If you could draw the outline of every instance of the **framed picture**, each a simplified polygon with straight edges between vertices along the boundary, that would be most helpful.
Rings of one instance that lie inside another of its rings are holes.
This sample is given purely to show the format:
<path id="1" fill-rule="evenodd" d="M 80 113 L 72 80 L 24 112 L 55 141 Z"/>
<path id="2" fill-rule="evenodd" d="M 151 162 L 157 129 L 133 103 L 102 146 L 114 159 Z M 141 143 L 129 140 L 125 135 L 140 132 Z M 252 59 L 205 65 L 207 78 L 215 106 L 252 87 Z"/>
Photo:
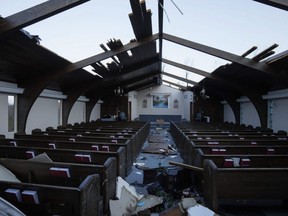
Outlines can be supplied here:
<path id="1" fill-rule="evenodd" d="M 168 109 L 169 107 L 169 98 L 170 94 L 155 94 L 154 96 L 153 94 L 152 103 L 152 108 L 161 108 Z"/>

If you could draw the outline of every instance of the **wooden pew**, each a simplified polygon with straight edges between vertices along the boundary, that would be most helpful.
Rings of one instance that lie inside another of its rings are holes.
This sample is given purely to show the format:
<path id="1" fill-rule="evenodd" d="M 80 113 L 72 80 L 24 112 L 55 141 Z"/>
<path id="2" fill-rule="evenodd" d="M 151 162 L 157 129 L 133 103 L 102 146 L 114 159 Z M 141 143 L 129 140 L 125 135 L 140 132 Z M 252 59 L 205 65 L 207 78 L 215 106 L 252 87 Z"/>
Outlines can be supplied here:
<path id="1" fill-rule="evenodd" d="M 94 197 L 89 195 L 94 193 L 92 190 L 93 186 L 97 180 L 95 180 L 95 176 L 88 176 L 83 183 L 76 187 L 68 187 L 49 185 L 26 183 L 14 183 L 1 181 L 0 186 L 0 194 L 8 200 L 5 195 L 5 191 L 8 189 L 17 189 L 22 192 L 32 191 L 37 193 L 39 198 L 44 204 L 33 205 L 28 202 L 20 203 L 17 204 L 12 202 L 15 205 L 20 209 L 27 215 L 31 216 L 46 215 L 53 215 L 52 213 L 75 216 L 81 215 L 85 216 L 92 215 L 90 211 L 94 211 L 92 206 L 96 204 L 93 201 L 93 205 L 90 204 Z M 87 209 L 91 207 L 88 211 Z"/>
<path id="2" fill-rule="evenodd" d="M 186 129 L 182 130 L 182 129 L 180 130 L 186 135 L 195 135 L 199 136 L 204 135 L 229 135 L 227 136 L 236 135 L 240 136 L 243 135 L 266 135 L 268 136 L 273 134 L 276 135 L 281 135 L 272 131 L 274 130 L 200 130 Z M 283 133 L 282 135 L 284 135 Z M 287 137 L 287 134 L 286 135 Z"/>
<path id="3" fill-rule="evenodd" d="M 71 136 L 63 134 L 49 135 L 48 133 L 47 135 L 43 134 L 23 134 L 15 133 L 14 138 L 23 139 L 29 139 L 44 140 L 48 140 L 52 141 L 56 140 L 71 141 L 78 141 L 97 142 L 101 142 L 116 143 L 120 143 L 122 144 L 130 142 L 130 139 L 120 138 L 105 137 L 89 136 L 81 136 L 73 135 Z M 114 140 L 115 142 L 112 141 Z"/>
<path id="4" fill-rule="evenodd" d="M 109 144 L 109 143 L 122 145 L 126 147 L 128 152 L 127 157 L 128 155 L 129 159 L 130 164 L 138 154 L 138 149 L 134 147 L 133 146 L 130 139 L 118 138 L 117 139 L 113 138 L 107 138 L 92 137 L 74 136 L 74 137 L 62 135 L 56 136 L 51 136 L 32 134 L 33 135 L 25 134 L 21 134 L 17 133 L 13 136 L 17 139 L 24 139 L 33 140 L 31 139 L 38 140 L 47 140 L 53 143 L 53 142 L 64 141 L 87 142 L 92 143 L 98 143 Z M 133 152 L 130 155 L 129 152 Z M 130 169 L 128 173 L 131 171 Z"/>
<path id="5" fill-rule="evenodd" d="M 193 158 L 195 154 L 195 149 L 198 148 L 204 147 L 219 148 L 225 148 L 225 146 L 242 146 L 243 148 L 256 147 L 263 147 L 272 148 L 275 146 L 281 146 L 285 147 L 288 146 L 288 140 L 271 140 L 267 139 L 267 140 L 263 139 L 255 140 L 246 140 L 248 139 L 242 140 L 229 139 L 221 140 L 218 139 L 214 140 L 185 140 L 180 143 L 178 143 L 178 148 L 180 153 L 184 159 L 185 162 L 190 164 L 193 165 Z"/>
<path id="6" fill-rule="evenodd" d="M 253 167 L 274 167 L 278 166 L 279 167 L 283 167 L 287 166 L 288 159 L 288 155 L 286 154 L 269 154 L 271 155 L 265 154 L 228 154 L 224 155 L 210 154 L 204 154 L 202 150 L 200 149 L 196 149 L 196 156 L 194 159 L 194 166 L 200 167 L 203 168 L 204 162 L 204 160 L 209 159 L 215 161 L 215 163 L 219 165 L 221 161 L 224 165 L 225 159 L 234 158 L 246 158 L 250 159 L 250 166 Z"/>
<path id="7" fill-rule="evenodd" d="M 135 133 L 132 140 L 133 146 L 132 144 L 133 152 L 133 159 L 131 160 L 135 160 L 138 154 L 140 153 L 142 146 L 148 135 L 150 130 L 150 122 L 105 122 L 96 121 L 92 122 L 89 122 L 77 125 L 78 126 L 59 126 L 58 129 L 80 129 L 84 128 L 86 130 L 90 130 L 109 131 L 111 132 L 116 130 L 119 132 L 129 133 L 130 132 L 135 132 Z"/>
<path id="8" fill-rule="evenodd" d="M 280 146 L 276 145 L 272 146 L 258 145 L 251 145 L 247 146 L 239 145 L 221 145 L 210 147 L 212 146 L 207 145 L 205 146 L 196 146 L 205 154 L 215 154 L 226 155 L 241 154 L 239 155 L 260 154 L 264 155 L 267 154 L 267 155 L 274 154 L 288 154 L 288 145 Z M 195 153 L 194 155 L 192 151 L 192 157 L 195 157 Z"/>
<path id="9" fill-rule="evenodd" d="M 288 140 L 288 136 L 286 135 L 278 134 L 280 135 L 274 134 L 245 134 L 241 135 L 237 134 L 220 134 L 214 135 L 216 134 L 211 135 L 207 134 L 202 134 L 200 135 L 194 134 L 192 135 L 186 135 L 188 140 L 227 140 L 225 139 L 234 140 L 257 140 Z"/>
<path id="10" fill-rule="evenodd" d="M 125 174 L 126 176 L 131 171 L 133 158 L 133 152 L 132 148 L 136 146 L 137 140 L 138 139 L 134 133 L 129 134 L 125 132 L 126 133 L 118 132 L 117 133 L 111 132 L 112 133 L 106 132 L 106 133 L 98 131 L 89 131 L 82 128 L 84 130 L 75 130 L 77 129 L 71 130 L 46 130 L 48 131 L 34 130 L 32 131 L 32 135 L 42 135 L 55 137 L 55 140 L 63 140 L 63 136 L 67 138 L 68 136 L 68 140 L 79 140 L 79 137 L 83 137 L 83 139 L 87 139 L 85 138 L 88 137 L 88 141 L 91 142 L 91 139 L 97 138 L 97 142 L 116 143 L 116 142 L 122 144 L 124 143 L 129 146 L 126 148 L 131 148 L 131 154 L 132 156 L 130 160 L 126 158 L 127 161 L 125 162 L 129 162 L 129 166 L 131 165 Z M 126 143 L 125 140 L 129 140 Z M 60 138 L 57 136 L 61 136 Z"/>
<path id="11" fill-rule="evenodd" d="M 73 142 L 57 141 L 52 143 L 48 140 L 40 140 L 10 139 L 0 139 L 0 146 L 31 147 L 50 149 L 60 149 L 81 150 L 92 151 L 96 153 L 96 156 L 99 155 L 99 158 L 115 157 L 117 161 L 117 175 L 122 177 L 126 177 L 128 169 L 127 168 L 127 157 L 126 150 L 125 146 L 116 145 L 108 144 L 100 144 L 80 142 Z M 132 165 L 130 163 L 129 165 L 131 170 Z M 108 152 L 106 147 L 109 148 Z M 104 145 L 105 149 L 102 149 Z"/>
<path id="12" fill-rule="evenodd" d="M 265 168 L 276 167 L 287 167 L 288 160 L 288 156 L 285 154 L 274 154 L 269 155 L 265 154 L 228 154 L 224 155 L 210 154 L 204 154 L 202 150 L 200 149 L 196 149 L 196 156 L 195 156 L 193 164 L 194 166 L 203 168 L 204 166 L 204 161 L 208 159 L 213 160 L 215 164 L 219 167 L 224 167 L 225 164 L 228 167 L 234 167 L 234 160 L 237 161 L 237 168 L 243 166 L 241 165 L 242 161 L 242 160 L 246 163 L 245 167 Z M 195 177 L 194 182 L 195 180 L 195 187 L 200 191 L 202 191 L 204 186 L 202 184 L 203 180 L 203 176 L 202 175 L 197 173 L 194 177 Z"/>
<path id="13" fill-rule="evenodd" d="M 49 135 L 53 136 L 53 135 L 57 136 L 58 135 L 62 136 L 63 135 L 73 137 L 78 136 L 91 137 L 110 138 L 118 138 L 122 139 L 123 138 L 128 139 L 132 139 L 134 135 L 134 133 L 131 133 L 129 134 L 125 132 L 120 134 L 120 132 L 114 133 L 116 132 L 111 132 L 93 131 L 84 130 L 86 131 L 79 130 L 81 131 L 77 130 L 73 129 L 75 130 L 54 130 L 42 131 L 36 130 L 32 131 L 32 134 L 35 135 Z"/>
<path id="14" fill-rule="evenodd" d="M 100 178 L 98 174 L 93 174 L 94 167 L 91 166 L 87 169 L 83 170 L 83 168 L 76 164 L 71 164 L 67 165 L 58 163 L 47 163 L 10 159 L 0 159 L 0 164 L 14 173 L 21 182 L 0 181 L 0 195 L 9 201 L 27 215 L 31 216 L 42 215 L 60 215 L 87 216 L 94 215 L 99 213 L 99 206 L 100 198 L 99 194 L 100 190 Z M 69 168 L 70 178 L 59 177 L 51 176 L 49 171 L 51 167 L 55 168 L 56 166 L 63 168 L 61 169 Z M 82 170 L 80 174 L 77 173 L 78 170 Z"/>
<path id="15" fill-rule="evenodd" d="M 194 159 L 196 154 L 195 150 L 198 148 L 202 149 L 207 153 L 212 151 L 213 150 L 211 149 L 223 149 L 227 151 L 222 151 L 223 154 L 236 153 L 238 152 L 244 154 L 280 154 L 286 154 L 287 152 L 288 145 L 288 141 L 272 141 L 274 142 L 264 140 L 260 141 L 244 141 L 236 141 L 238 142 L 232 141 L 228 141 L 227 139 L 227 142 L 221 142 L 213 141 L 207 142 L 203 141 L 195 141 L 187 142 L 187 146 L 183 148 L 187 150 L 187 152 L 184 151 L 182 156 L 186 162 L 192 165 L 193 165 L 193 157 Z M 222 152 L 220 151 L 222 150 L 219 150 L 218 154 Z M 215 153 L 217 154 L 217 152 L 213 152 Z"/>
<path id="16" fill-rule="evenodd" d="M 64 150 L 60 149 L 56 150 L 32 147 L 16 147 L 0 146 L 0 158 L 27 159 L 27 151 L 33 152 L 36 156 L 45 152 L 49 157 L 52 161 L 57 162 L 73 163 L 92 164 L 99 165 L 99 172 L 101 180 L 101 184 L 103 188 L 103 195 L 104 199 L 103 204 L 106 211 L 108 210 L 109 199 L 114 198 L 115 194 L 116 183 L 117 173 L 117 162 L 115 157 L 107 157 L 99 158 L 99 154 L 96 154 L 96 152 L 87 151 L 81 150 L 83 151 L 75 150 Z M 91 162 L 79 161 L 75 159 L 75 154 L 90 155 L 91 159 Z"/>
<path id="17" fill-rule="evenodd" d="M 229 136 L 225 133 L 221 134 L 211 128 L 207 132 L 193 133 L 186 132 L 192 129 L 188 126 L 184 129 L 171 122 L 171 133 L 184 160 L 195 166 L 204 167 L 204 179 L 202 173 L 195 173 L 194 185 L 200 192 L 204 191 L 204 200 L 207 206 L 218 213 L 219 211 L 219 205 L 224 200 L 245 201 L 267 199 L 287 200 L 287 190 L 288 171 L 287 166 L 288 162 L 287 149 L 288 142 L 286 133 L 273 134 L 268 132 L 260 133 L 249 132 L 240 130 L 236 133 Z M 210 154 L 212 148 L 226 148 L 225 154 L 215 154 Z M 267 148 L 273 148 L 280 155 L 274 154 L 267 154 Z M 206 165 L 208 162 L 214 166 Z"/>
<path id="18" fill-rule="evenodd" d="M 288 200 L 288 167 L 280 167 L 266 168 L 268 167 L 260 168 L 249 167 L 247 168 L 220 168 L 215 164 L 213 160 L 205 160 L 204 165 L 204 179 L 203 183 L 204 197 L 204 201 L 207 206 L 217 213 L 219 211 L 221 203 L 226 200 L 242 201 L 261 200 Z"/>

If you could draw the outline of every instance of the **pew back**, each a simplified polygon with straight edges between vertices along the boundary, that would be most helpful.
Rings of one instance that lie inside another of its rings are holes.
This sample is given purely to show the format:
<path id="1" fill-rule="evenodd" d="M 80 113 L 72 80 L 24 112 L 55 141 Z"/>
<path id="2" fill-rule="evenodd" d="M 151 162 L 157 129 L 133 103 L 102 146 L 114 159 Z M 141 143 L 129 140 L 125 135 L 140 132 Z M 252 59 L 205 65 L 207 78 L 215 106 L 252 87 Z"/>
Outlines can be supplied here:
<path id="1" fill-rule="evenodd" d="M 240 200 L 244 201 L 257 200 L 288 200 L 288 168 L 218 168 L 212 160 L 205 160 L 204 167 L 204 182 L 203 186 L 204 194 L 204 200 L 208 207 L 217 212 L 219 211 L 219 205 L 221 204 L 221 200 L 233 200 L 235 201 Z"/>

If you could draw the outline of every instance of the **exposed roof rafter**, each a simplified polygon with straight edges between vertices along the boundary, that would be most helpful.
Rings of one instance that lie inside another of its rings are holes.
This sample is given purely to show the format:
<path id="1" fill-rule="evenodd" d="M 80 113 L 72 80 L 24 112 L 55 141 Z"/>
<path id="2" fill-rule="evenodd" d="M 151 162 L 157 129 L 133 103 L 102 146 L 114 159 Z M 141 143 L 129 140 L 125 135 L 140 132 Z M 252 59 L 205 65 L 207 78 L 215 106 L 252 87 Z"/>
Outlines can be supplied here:
<path id="1" fill-rule="evenodd" d="M 283 74 L 278 74 L 274 69 L 270 67 L 266 64 L 261 62 L 256 62 L 250 59 L 239 56 L 228 52 L 211 47 L 201 44 L 184 39 L 164 33 L 163 34 L 163 39 L 169 41 L 173 42 L 180 45 L 205 53 L 232 62 L 257 70 L 277 78 L 279 78 L 279 76 L 283 76 Z M 287 80 L 287 77 L 282 77 L 282 78 Z M 285 83 L 288 83 L 286 80 Z"/>
<path id="2" fill-rule="evenodd" d="M 288 4 L 287 0 L 253 0 L 267 5 L 268 5 L 279 8 L 280 9 L 282 9 L 288 11 Z"/>
<path id="3" fill-rule="evenodd" d="M 47 1 L 43 3 L 30 8 L 15 14 L 7 17 L 4 19 L 0 19 L 0 38 L 4 37 L 2 36 L 7 36 L 9 32 L 12 32 L 28 26 L 35 23 L 62 12 L 66 10 L 84 3 L 90 1 L 88 0 L 70 0 L 68 1 Z"/>

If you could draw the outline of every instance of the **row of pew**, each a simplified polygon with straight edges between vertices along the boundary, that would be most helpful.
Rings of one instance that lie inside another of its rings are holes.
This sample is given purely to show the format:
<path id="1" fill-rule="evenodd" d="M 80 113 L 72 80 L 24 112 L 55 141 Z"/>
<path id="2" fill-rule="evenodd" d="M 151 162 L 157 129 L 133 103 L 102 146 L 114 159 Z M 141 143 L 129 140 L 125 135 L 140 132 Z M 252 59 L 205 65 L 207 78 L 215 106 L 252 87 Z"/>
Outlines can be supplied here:
<path id="1" fill-rule="evenodd" d="M 94 122 L 79 125 L 75 125 L 68 127 L 61 126 L 56 129 L 50 127 L 43 131 L 37 129 L 33 130 L 32 134 L 24 134 L 16 133 L 13 139 L 9 139 L 4 137 L 0 137 L 0 165 L 10 171 L 17 177 L 16 181 L 11 181 L 0 180 L 0 195 L 9 201 L 27 215 L 59 215 L 84 216 L 109 215 L 109 200 L 115 198 L 117 176 L 126 177 L 131 171 L 134 160 L 140 152 L 142 146 L 150 130 L 150 122 Z"/>
<path id="2" fill-rule="evenodd" d="M 268 200 L 286 203 L 288 199 L 288 134 L 282 131 L 275 133 L 268 129 L 263 130 L 259 129 L 230 129 L 226 127 L 223 129 L 202 123 L 179 123 L 171 122 L 171 132 L 180 153 L 183 158 L 185 163 L 205 169 L 202 173 L 195 173 L 195 178 L 194 183 L 197 190 L 203 193 L 204 202 L 208 207 L 216 212 L 220 212 L 222 206 L 226 203 L 235 203 L 233 204 L 263 202 Z"/>

